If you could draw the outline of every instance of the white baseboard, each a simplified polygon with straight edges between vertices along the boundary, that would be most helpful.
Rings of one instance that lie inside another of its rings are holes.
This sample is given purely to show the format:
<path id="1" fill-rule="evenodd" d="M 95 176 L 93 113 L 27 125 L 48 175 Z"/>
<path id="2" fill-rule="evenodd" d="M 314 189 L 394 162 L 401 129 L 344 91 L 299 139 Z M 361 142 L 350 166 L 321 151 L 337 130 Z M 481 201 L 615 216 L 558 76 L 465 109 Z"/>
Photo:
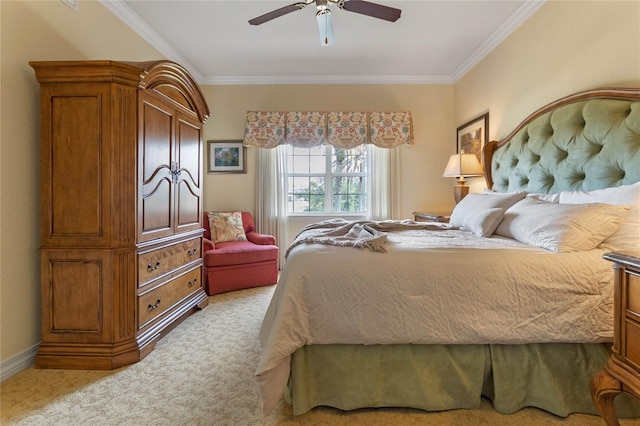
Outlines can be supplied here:
<path id="1" fill-rule="evenodd" d="M 0 382 L 2 382 L 16 374 L 34 365 L 37 351 L 39 347 L 39 343 L 32 347 L 0 363 Z"/>

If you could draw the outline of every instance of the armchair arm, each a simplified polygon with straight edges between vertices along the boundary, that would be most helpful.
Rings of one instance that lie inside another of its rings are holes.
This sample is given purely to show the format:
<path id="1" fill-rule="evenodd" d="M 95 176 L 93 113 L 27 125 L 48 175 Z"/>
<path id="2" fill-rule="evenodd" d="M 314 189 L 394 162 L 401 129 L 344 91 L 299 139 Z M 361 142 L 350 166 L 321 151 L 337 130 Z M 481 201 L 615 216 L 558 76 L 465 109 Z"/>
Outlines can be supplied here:
<path id="1" fill-rule="evenodd" d="M 215 245 L 212 241 L 208 239 L 203 237 L 203 250 L 204 252 L 215 249 Z"/>
<path id="2" fill-rule="evenodd" d="M 255 244 L 262 245 L 275 245 L 276 241 L 274 236 L 265 234 L 258 233 L 254 231 L 246 233 L 246 236 L 249 241 Z"/>

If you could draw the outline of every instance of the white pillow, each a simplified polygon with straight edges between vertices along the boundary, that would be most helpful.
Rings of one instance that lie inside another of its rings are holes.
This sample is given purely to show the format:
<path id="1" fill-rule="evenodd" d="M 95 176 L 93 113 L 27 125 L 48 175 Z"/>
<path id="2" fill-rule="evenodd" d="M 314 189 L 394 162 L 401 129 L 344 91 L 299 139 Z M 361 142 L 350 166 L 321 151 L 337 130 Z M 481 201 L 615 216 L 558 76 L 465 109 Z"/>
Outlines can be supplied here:
<path id="1" fill-rule="evenodd" d="M 450 220 L 451 225 L 463 228 L 466 220 L 470 217 L 488 209 L 499 208 L 506 210 L 514 204 L 526 196 L 526 192 L 499 193 L 495 192 L 489 192 L 485 193 L 472 193 L 463 198 L 455 207 L 451 215 Z"/>
<path id="2" fill-rule="evenodd" d="M 595 248 L 618 229 L 629 211 L 629 207 L 598 203 L 574 205 L 542 202 L 532 198 L 525 198 L 507 210 L 502 221 L 496 230 L 495 234 L 515 239 L 523 243 L 547 249 L 556 252 L 568 252 L 587 251 Z"/>
<path id="3" fill-rule="evenodd" d="M 543 193 L 527 193 L 526 197 L 530 197 L 538 199 L 538 200 L 553 203 L 559 202 L 559 193 L 549 193 L 551 194 Z M 483 193 L 490 193 L 495 194 L 498 192 L 488 189 L 484 188 Z M 513 194 L 519 192 L 518 190 L 514 192 L 510 192 L 507 194 Z M 504 194 L 506 193 L 501 193 Z"/>
<path id="4" fill-rule="evenodd" d="M 471 232 L 478 237 L 487 237 L 491 236 L 504 217 L 505 210 L 501 208 L 493 208 L 481 211 L 476 214 L 468 216 L 464 223 L 463 229 L 465 229 Z"/>
<path id="5" fill-rule="evenodd" d="M 609 188 L 585 192 L 560 192 L 560 204 L 604 203 L 609 204 L 630 206 L 631 208 L 627 216 L 617 231 L 602 243 L 608 247 L 615 250 L 636 252 L 640 250 L 640 182 L 635 184 Z"/>
<path id="6" fill-rule="evenodd" d="M 547 194 L 540 193 L 536 193 L 534 194 L 530 193 L 526 196 L 529 197 L 534 198 L 540 201 L 542 201 L 550 203 L 558 203 L 560 194 L 559 193 Z"/>

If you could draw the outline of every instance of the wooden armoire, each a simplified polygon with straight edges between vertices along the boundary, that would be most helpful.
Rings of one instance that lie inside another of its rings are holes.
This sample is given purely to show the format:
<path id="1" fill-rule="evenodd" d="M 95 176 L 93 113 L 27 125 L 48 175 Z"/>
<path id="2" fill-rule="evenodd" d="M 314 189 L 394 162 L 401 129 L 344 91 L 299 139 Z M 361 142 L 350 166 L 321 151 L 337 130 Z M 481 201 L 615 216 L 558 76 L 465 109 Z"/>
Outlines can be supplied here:
<path id="1" fill-rule="evenodd" d="M 178 64 L 165 60 L 140 63 L 108 61 L 76 61 L 30 62 L 40 86 L 41 178 L 41 290 L 42 340 L 35 359 L 37 368 L 112 369 L 139 361 L 152 350 L 156 342 L 185 317 L 209 303 L 202 285 L 202 234 L 203 124 L 210 113 L 203 95 L 191 75 Z"/>

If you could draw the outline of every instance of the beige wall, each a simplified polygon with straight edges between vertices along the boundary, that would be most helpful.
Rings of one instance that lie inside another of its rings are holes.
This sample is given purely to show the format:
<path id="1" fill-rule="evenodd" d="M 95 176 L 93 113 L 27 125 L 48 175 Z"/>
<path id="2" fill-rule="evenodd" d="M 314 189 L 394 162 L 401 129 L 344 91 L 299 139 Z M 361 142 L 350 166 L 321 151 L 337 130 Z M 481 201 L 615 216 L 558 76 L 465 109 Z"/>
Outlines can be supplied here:
<path id="1" fill-rule="evenodd" d="M 602 87 L 640 87 L 640 1 L 582 1 L 552 0 L 547 3 L 477 65 L 455 84 L 454 104 L 455 108 L 454 121 L 459 125 L 479 112 L 490 111 L 490 139 L 498 140 L 505 136 L 531 113 L 538 108 L 563 96 L 580 91 Z M 472 191 L 479 191 L 484 183 L 482 179 L 473 179 Z"/>
<path id="2" fill-rule="evenodd" d="M 300 110 L 405 109 L 413 112 L 416 145 L 403 148 L 402 177 L 404 185 L 402 212 L 406 217 L 415 209 L 445 209 L 452 206 L 452 181 L 440 176 L 447 156 L 455 151 L 455 127 L 482 112 L 490 111 L 490 137 L 502 137 L 529 112 L 549 101 L 578 90 L 606 85 L 640 87 L 640 4 L 636 2 L 551 2 L 544 6 L 484 60 L 454 85 L 342 86 L 203 86 L 213 115 L 205 125 L 205 139 L 241 139 L 246 110 Z M 80 0 L 78 13 L 58 1 L 28 2 L 2 0 L 0 4 L 0 101 L 0 363 L 36 346 L 40 339 L 38 247 L 39 243 L 38 108 L 38 86 L 28 60 L 85 59 L 142 60 L 158 59 L 162 56 L 97 2 Z M 247 175 L 205 175 L 205 209 L 253 209 L 255 194 L 255 153 L 249 150 Z"/>
<path id="3" fill-rule="evenodd" d="M 95 59 L 146 60 L 161 58 L 160 54 L 96 1 L 80 1 L 77 13 L 60 1 L 2 1 L 0 3 L 1 16 L 0 31 L 1 78 L 0 83 L 1 102 L 0 209 L 0 303 L 0 360 L 4 361 L 31 348 L 40 341 L 39 233 L 39 87 L 28 60 Z"/>
<path id="4" fill-rule="evenodd" d="M 448 156 L 455 152 L 455 133 L 452 129 L 453 99 L 453 85 L 277 85 L 273 86 L 204 86 L 203 90 L 210 103 L 212 116 L 205 126 L 205 139 L 243 139 L 245 114 L 249 110 L 286 111 L 329 111 L 380 110 L 384 111 L 407 110 L 413 112 L 415 145 L 402 147 L 401 162 L 403 189 L 401 211 L 402 217 L 410 218 L 413 211 L 423 209 L 447 210 L 453 206 L 452 188 L 453 181 L 441 177 Z M 254 149 L 248 149 L 248 170 L 246 175 L 229 174 L 225 175 L 213 174 L 205 176 L 205 210 L 243 209 L 255 212 L 255 185 L 256 155 Z"/>

